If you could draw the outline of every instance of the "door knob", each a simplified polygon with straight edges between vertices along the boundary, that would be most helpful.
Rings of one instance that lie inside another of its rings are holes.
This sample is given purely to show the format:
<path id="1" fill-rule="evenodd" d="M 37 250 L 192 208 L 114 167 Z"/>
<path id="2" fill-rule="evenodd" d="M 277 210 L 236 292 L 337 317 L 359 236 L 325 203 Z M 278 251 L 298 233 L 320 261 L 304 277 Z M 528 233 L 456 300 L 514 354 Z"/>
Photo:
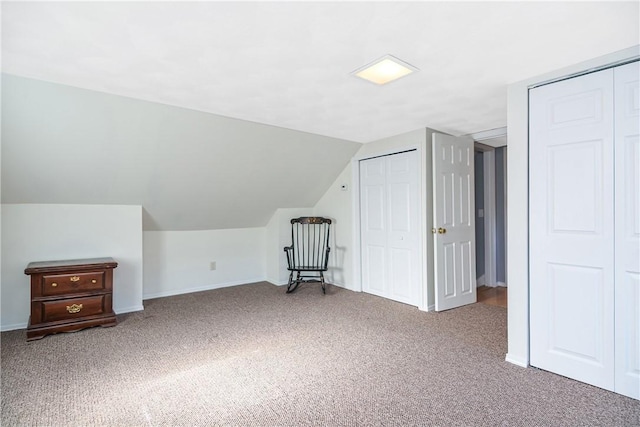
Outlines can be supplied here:
<path id="1" fill-rule="evenodd" d="M 446 233 L 446 229 L 444 228 L 438 228 L 438 233 L 440 234 L 444 234 Z"/>

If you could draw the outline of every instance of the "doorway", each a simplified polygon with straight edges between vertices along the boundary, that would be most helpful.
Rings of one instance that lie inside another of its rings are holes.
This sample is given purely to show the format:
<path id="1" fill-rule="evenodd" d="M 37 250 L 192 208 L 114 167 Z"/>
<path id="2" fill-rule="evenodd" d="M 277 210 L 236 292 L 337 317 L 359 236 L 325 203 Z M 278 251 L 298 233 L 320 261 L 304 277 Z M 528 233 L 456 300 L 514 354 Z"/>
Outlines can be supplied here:
<path id="1" fill-rule="evenodd" d="M 478 289 L 478 302 L 506 307 L 507 295 L 506 245 L 506 228 L 507 224 L 506 205 L 507 184 L 506 175 L 506 163 L 507 157 L 506 136 L 495 138 L 485 139 L 475 143 L 475 157 L 476 235 L 476 278 Z"/>

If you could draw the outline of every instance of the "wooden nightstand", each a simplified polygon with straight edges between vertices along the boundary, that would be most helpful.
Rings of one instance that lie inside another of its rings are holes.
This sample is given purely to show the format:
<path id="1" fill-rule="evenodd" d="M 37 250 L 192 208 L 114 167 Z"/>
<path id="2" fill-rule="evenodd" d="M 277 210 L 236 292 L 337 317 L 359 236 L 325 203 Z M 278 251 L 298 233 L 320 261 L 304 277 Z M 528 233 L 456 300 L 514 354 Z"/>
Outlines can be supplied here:
<path id="1" fill-rule="evenodd" d="M 118 264 L 111 258 L 85 259 L 37 262 L 29 263 L 24 273 L 31 276 L 31 314 L 27 331 L 27 341 L 40 339 L 46 335 L 61 332 L 71 332 L 94 326 L 116 326 L 117 320 L 112 309 L 113 287 L 113 270 Z"/>

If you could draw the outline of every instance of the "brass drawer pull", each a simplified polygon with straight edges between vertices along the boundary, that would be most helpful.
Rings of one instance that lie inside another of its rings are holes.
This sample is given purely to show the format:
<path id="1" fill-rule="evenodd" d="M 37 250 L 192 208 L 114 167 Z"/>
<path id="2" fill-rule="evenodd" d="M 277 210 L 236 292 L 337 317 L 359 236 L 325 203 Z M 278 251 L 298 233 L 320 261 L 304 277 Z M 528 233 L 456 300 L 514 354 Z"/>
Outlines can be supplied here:
<path id="1" fill-rule="evenodd" d="M 72 276 L 71 278 L 70 276 L 70 281 L 72 282 L 76 282 L 80 280 L 80 277 L 78 276 Z"/>
<path id="2" fill-rule="evenodd" d="M 94 278 L 91 282 L 95 284 L 96 282 L 97 284 L 97 280 L 95 279 Z"/>
<path id="3" fill-rule="evenodd" d="M 77 313 L 81 311 L 83 307 L 83 304 L 73 304 L 70 306 L 66 306 L 67 311 L 70 313 Z"/>
<path id="4" fill-rule="evenodd" d="M 58 284 L 54 282 L 54 283 L 51 284 L 52 287 L 57 287 L 58 285 Z"/>

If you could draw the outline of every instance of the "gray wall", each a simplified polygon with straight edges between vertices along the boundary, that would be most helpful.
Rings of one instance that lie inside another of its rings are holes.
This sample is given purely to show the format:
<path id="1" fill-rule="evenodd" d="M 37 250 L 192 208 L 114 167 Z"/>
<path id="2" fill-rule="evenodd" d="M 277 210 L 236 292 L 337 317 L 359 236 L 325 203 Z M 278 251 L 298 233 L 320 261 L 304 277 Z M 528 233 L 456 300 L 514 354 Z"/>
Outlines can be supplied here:
<path id="1" fill-rule="evenodd" d="M 475 152 L 475 199 L 476 209 L 475 214 L 476 260 L 476 278 L 480 278 L 485 272 L 485 247 L 484 218 L 478 216 L 479 209 L 484 209 L 484 171 L 483 152 Z"/>
<path id="2" fill-rule="evenodd" d="M 494 190 L 495 194 L 496 240 L 496 282 L 506 283 L 506 267 L 505 262 L 506 258 L 505 237 L 505 184 L 506 176 L 505 165 L 506 147 L 495 148 L 494 154 L 495 158 L 495 186 Z M 484 154 L 481 152 L 475 152 L 475 182 L 476 212 L 476 264 L 477 278 L 480 278 L 485 272 L 485 251 L 484 218 L 478 217 L 478 211 L 485 208 L 484 203 Z"/>
<path id="3" fill-rule="evenodd" d="M 496 198 L 496 281 L 506 283 L 506 267 L 505 262 L 506 258 L 505 221 L 505 184 L 506 176 L 505 165 L 506 147 L 501 147 L 495 149 L 495 177 L 496 189 L 495 194 Z"/>
<path id="4" fill-rule="evenodd" d="M 2 203 L 93 204 L 142 205 L 145 230 L 206 230 L 265 226 L 277 208 L 311 207 L 315 205 L 362 144 L 353 142 L 213 115 L 196 111 L 4 74 L 2 78 Z"/>

